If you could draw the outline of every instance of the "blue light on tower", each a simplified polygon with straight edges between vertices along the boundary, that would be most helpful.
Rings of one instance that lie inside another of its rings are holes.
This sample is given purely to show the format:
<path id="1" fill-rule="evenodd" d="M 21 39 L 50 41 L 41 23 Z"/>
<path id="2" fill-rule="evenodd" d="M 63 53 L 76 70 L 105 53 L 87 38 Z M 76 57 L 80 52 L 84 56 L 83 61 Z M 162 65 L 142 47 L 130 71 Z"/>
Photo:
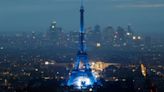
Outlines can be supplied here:
<path id="1" fill-rule="evenodd" d="M 67 86 L 72 86 L 77 89 L 87 89 L 89 87 L 93 87 L 94 84 L 98 82 L 97 81 L 94 75 L 93 74 L 91 69 L 90 66 L 88 59 L 88 56 L 86 52 L 86 48 L 84 38 L 85 33 L 84 28 L 84 11 L 83 0 L 81 0 L 80 16 L 80 26 L 79 41 L 79 49 L 77 53 L 76 58 L 74 69 L 72 70 L 71 74 L 67 83 Z M 83 63 L 82 68 L 80 66 L 81 63 Z"/>

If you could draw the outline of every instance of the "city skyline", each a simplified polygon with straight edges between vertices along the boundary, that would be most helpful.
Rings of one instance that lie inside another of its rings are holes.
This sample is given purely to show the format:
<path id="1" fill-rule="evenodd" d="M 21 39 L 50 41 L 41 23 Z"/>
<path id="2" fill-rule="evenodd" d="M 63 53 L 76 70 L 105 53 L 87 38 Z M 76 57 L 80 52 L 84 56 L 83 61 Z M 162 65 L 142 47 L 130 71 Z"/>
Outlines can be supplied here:
<path id="1" fill-rule="evenodd" d="M 78 18 L 79 15 L 77 9 L 79 5 L 80 0 L 68 0 L 70 1 L 62 0 L 50 0 L 46 1 L 42 0 L 31 1 L 33 0 L 23 1 L 18 0 L 14 1 L 1 1 L 0 10 L 2 13 L 0 16 L 0 32 L 4 32 L 4 31 L 8 32 L 23 31 L 46 31 L 48 28 L 49 23 L 54 20 L 57 21 L 57 25 L 62 27 L 65 31 L 74 31 L 79 29 Z M 122 26 L 126 27 L 126 25 L 131 24 L 135 31 L 141 33 L 146 34 L 161 35 L 162 32 L 164 28 L 162 25 L 164 22 L 164 18 L 162 17 L 164 14 L 162 11 L 164 7 L 164 2 L 161 0 L 155 0 L 157 1 L 151 0 L 110 0 L 112 1 L 106 0 L 101 1 L 95 0 L 85 0 L 86 8 L 86 16 L 87 14 L 86 21 L 86 27 L 92 26 L 98 24 L 102 26 L 102 27 L 107 26 Z"/>
<path id="2" fill-rule="evenodd" d="M 7 1 L 0 1 L 0 12 L 3 12 L 0 16 L 0 92 L 163 92 L 164 88 L 164 39 L 162 30 L 164 29 L 162 25 L 164 23 L 162 10 L 164 7 L 164 2 L 161 0 L 107 0 L 87 0 L 83 3 L 84 0 L 28 0 L 19 0 L 11 1 L 5 0 Z"/>

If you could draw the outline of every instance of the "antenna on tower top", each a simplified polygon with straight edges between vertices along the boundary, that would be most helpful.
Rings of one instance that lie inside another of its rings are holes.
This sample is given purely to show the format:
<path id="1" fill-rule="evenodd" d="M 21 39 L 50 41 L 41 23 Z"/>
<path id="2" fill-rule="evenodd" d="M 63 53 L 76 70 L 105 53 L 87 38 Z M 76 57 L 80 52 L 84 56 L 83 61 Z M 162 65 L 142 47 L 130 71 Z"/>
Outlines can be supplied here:
<path id="1" fill-rule="evenodd" d="M 81 0 L 81 7 L 83 7 L 83 0 Z"/>

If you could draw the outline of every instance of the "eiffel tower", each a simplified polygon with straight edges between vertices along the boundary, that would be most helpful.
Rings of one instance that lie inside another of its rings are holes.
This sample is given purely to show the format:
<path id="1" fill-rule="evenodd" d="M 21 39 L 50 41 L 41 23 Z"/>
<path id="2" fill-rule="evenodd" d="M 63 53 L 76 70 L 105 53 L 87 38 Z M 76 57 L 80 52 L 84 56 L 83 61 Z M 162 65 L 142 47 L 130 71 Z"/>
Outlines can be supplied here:
<path id="1" fill-rule="evenodd" d="M 74 65 L 74 69 L 72 71 L 67 83 L 68 86 L 73 86 L 74 88 L 81 89 L 85 89 L 90 86 L 91 88 L 97 81 L 94 75 L 93 74 L 91 69 L 90 66 L 88 59 L 88 56 L 86 52 L 85 39 L 84 41 L 85 36 L 84 25 L 84 11 L 83 0 L 81 0 L 80 16 L 80 26 L 79 41 L 79 49 L 76 56 L 76 60 Z"/>

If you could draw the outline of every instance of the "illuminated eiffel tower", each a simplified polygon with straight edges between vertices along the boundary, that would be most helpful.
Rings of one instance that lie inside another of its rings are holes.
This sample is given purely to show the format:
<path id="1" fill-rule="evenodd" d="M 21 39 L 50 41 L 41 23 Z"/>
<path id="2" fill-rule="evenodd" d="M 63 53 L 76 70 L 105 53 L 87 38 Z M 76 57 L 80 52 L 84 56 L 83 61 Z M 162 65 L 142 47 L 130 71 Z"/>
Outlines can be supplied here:
<path id="1" fill-rule="evenodd" d="M 93 74 L 91 69 L 90 66 L 88 59 L 88 56 L 86 52 L 86 48 L 84 38 L 85 38 L 84 25 L 84 11 L 83 0 L 81 0 L 80 16 L 80 26 L 79 41 L 79 49 L 76 56 L 76 61 L 74 67 L 67 83 L 68 86 L 73 86 L 74 88 L 81 89 L 85 89 L 90 86 L 91 88 L 97 81 L 94 75 Z"/>

